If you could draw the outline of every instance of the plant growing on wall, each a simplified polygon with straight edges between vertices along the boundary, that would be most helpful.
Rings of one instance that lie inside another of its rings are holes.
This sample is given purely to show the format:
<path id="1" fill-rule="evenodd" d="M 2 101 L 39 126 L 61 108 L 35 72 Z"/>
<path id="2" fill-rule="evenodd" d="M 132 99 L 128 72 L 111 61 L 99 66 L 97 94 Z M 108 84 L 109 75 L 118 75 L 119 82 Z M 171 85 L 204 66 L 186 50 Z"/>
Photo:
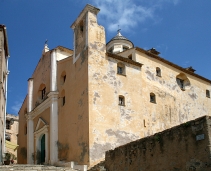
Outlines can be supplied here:
<path id="1" fill-rule="evenodd" d="M 69 148 L 69 146 L 66 142 L 66 144 L 63 144 L 58 141 L 57 142 L 58 152 L 58 156 L 60 161 L 67 160 Z"/>
<path id="2" fill-rule="evenodd" d="M 37 164 L 41 164 L 41 154 L 40 150 L 38 150 L 34 153 L 32 153 L 32 159 L 37 161 Z"/>
<path id="3" fill-rule="evenodd" d="M 27 159 L 27 151 L 26 147 L 22 147 L 20 150 L 20 152 L 21 156 L 25 159 Z"/>

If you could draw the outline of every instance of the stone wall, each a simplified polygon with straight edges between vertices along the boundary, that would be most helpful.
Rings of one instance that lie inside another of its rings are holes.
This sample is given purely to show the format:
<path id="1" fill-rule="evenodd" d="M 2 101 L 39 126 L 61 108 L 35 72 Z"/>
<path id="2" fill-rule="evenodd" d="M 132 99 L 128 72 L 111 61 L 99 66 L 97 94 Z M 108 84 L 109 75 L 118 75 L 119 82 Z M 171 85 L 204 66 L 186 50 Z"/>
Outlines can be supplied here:
<path id="1" fill-rule="evenodd" d="M 106 152 L 105 166 L 107 171 L 113 171 L 124 170 L 130 171 L 134 170 L 139 171 L 206 171 L 211 170 L 211 154 L 210 141 L 211 133 L 210 129 L 211 125 L 211 117 L 205 116 L 189 122 L 188 122 L 164 131 L 153 135 L 127 144 Z"/>

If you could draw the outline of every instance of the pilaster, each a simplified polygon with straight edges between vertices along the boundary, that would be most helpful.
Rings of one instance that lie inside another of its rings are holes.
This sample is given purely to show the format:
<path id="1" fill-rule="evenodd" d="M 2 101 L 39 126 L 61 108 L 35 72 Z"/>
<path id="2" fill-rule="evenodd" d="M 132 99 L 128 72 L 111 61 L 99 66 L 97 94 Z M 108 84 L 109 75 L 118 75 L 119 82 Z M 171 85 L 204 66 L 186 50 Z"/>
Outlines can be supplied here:
<path id="1" fill-rule="evenodd" d="M 33 135 L 34 129 L 34 124 L 33 120 L 31 116 L 28 116 L 27 121 L 27 164 L 34 164 L 33 157 L 32 159 L 32 155 L 34 152 L 34 133 Z"/>
<path id="2" fill-rule="evenodd" d="M 56 54 L 56 50 L 53 50 L 51 54 L 51 70 L 50 85 L 50 91 L 57 91 L 57 65 Z"/>
<path id="3" fill-rule="evenodd" d="M 51 54 L 51 76 L 50 81 L 51 79 L 50 86 L 50 91 L 51 91 L 48 95 L 48 96 L 51 100 L 50 105 L 50 164 L 54 165 L 53 164 L 58 161 L 58 150 L 57 146 L 58 138 L 58 101 L 57 82 L 57 63 L 56 54 L 56 50 L 53 50 Z"/>
<path id="4" fill-rule="evenodd" d="M 34 164 L 33 157 L 32 159 L 32 155 L 34 152 L 34 133 L 33 135 L 34 129 L 34 124 L 33 119 L 29 114 L 27 117 L 27 163 L 30 164 Z M 33 79 L 31 78 L 29 79 L 28 80 L 28 93 L 27 106 L 27 110 L 28 114 L 32 111 L 33 107 Z"/>

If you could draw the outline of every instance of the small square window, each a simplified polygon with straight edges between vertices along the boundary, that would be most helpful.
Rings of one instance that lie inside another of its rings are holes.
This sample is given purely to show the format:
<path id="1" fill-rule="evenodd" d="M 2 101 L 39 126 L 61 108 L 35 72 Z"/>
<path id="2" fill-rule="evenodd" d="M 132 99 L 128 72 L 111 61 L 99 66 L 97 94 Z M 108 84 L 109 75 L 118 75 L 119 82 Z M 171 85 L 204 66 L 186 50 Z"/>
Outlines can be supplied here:
<path id="1" fill-rule="evenodd" d="M 128 56 L 128 59 L 132 60 L 132 54 Z"/>
<path id="2" fill-rule="evenodd" d="M 210 98 L 210 91 L 208 90 L 206 90 L 206 97 Z"/>
<path id="3" fill-rule="evenodd" d="M 154 93 L 150 93 L 150 102 L 152 103 L 156 103 L 156 97 Z"/>
<path id="4" fill-rule="evenodd" d="M 118 66 L 118 70 L 117 73 L 119 74 L 123 74 L 123 67 Z"/>
<path id="5" fill-rule="evenodd" d="M 124 75 L 126 75 L 126 70 L 124 69 L 126 69 L 124 64 L 119 62 L 118 64 L 117 62 L 117 74 L 122 75 L 126 76 Z"/>
<path id="6" fill-rule="evenodd" d="M 124 106 L 125 105 L 125 101 L 124 96 L 119 96 L 119 105 Z"/>

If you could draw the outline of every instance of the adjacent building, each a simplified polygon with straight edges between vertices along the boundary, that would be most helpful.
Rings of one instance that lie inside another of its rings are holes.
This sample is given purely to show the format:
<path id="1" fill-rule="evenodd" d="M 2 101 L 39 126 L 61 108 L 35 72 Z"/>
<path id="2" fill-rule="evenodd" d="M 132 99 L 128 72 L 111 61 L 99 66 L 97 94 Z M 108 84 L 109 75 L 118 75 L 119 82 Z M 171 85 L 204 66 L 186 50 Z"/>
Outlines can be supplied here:
<path id="1" fill-rule="evenodd" d="M 42 55 L 33 74 L 28 80 L 28 92 L 19 112 L 18 163 L 47 163 L 52 165 L 61 164 L 67 164 L 71 161 L 77 162 L 80 165 L 87 165 L 90 167 L 104 159 L 106 151 L 130 142 L 156 133 L 204 115 L 210 115 L 211 109 L 210 93 L 211 89 L 211 81 L 195 73 L 193 67 L 183 68 L 159 56 L 159 52 L 154 48 L 147 50 L 137 47 L 129 40 L 118 31 L 116 36 L 106 43 L 105 30 L 103 26 L 98 25 L 97 20 L 97 15 L 100 10 L 88 4 L 82 11 L 78 17 L 71 26 L 74 36 L 74 50 L 59 46 L 51 50 L 45 45 Z"/>
<path id="2" fill-rule="evenodd" d="M 17 115 L 7 114 L 6 117 L 6 130 L 5 137 L 6 141 L 5 144 L 6 148 L 6 152 L 8 152 L 12 154 L 13 154 L 13 159 L 17 160 L 17 147 L 18 149 L 17 141 L 18 131 L 19 117 Z"/>
<path id="3" fill-rule="evenodd" d="M 0 126 L 0 164 L 2 161 L 2 156 L 4 155 L 5 149 L 5 138 L 6 120 L 6 115 L 7 89 L 7 81 L 9 72 L 8 69 L 8 63 L 9 53 L 8 40 L 6 26 L 2 25 L 0 25 L 0 121 L 1 119 Z"/>

